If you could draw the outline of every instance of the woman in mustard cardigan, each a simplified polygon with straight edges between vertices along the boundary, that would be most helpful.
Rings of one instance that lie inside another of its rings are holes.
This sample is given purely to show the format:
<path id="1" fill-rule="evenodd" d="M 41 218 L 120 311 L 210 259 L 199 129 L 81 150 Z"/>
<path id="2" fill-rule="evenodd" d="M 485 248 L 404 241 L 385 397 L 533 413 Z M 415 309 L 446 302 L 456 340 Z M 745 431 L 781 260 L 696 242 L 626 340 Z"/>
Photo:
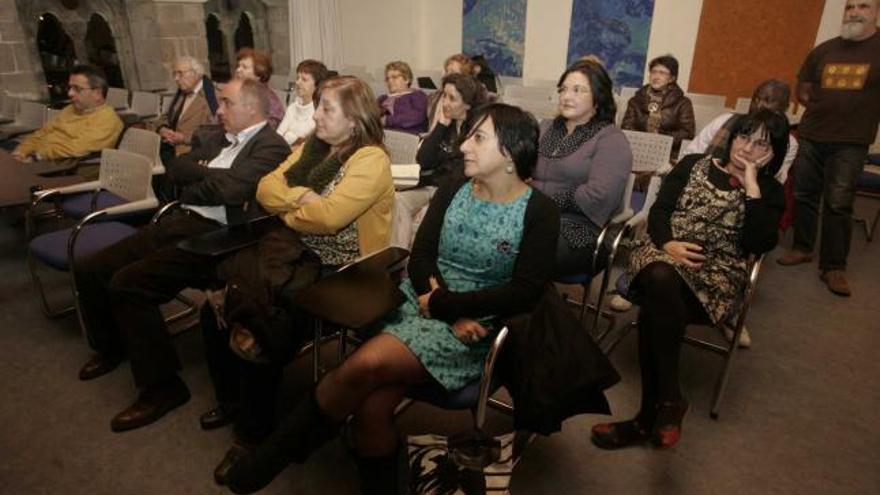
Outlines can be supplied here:
<path id="1" fill-rule="evenodd" d="M 286 224 L 265 235 L 258 244 L 240 252 L 218 268 L 219 276 L 227 282 L 223 328 L 203 310 L 203 330 L 208 363 L 218 405 L 200 417 L 203 429 L 213 429 L 236 420 L 236 442 L 215 471 L 215 478 L 221 479 L 234 460 L 264 439 L 273 430 L 275 404 L 284 366 L 296 353 L 305 337 L 305 331 L 297 331 L 298 309 L 288 302 L 296 292 L 313 283 L 320 267 L 339 266 L 386 247 L 389 240 L 394 189 L 390 172 L 390 160 L 382 146 L 383 133 L 375 98 L 368 86 L 353 76 L 330 78 L 321 85 L 319 103 L 315 113 L 316 132 L 303 146 L 259 182 L 257 200 L 269 212 L 277 215 Z"/>

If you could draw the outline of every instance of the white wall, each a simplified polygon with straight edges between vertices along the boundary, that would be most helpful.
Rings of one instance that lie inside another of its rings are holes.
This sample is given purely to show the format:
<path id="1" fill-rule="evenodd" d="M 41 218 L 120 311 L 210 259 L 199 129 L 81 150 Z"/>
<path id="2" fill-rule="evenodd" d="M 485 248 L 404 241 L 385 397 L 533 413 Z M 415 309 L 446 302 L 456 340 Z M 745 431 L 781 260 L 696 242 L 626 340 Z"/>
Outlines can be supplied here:
<path id="1" fill-rule="evenodd" d="M 523 65 L 523 80 L 551 80 L 556 81 L 561 73 L 565 70 L 567 56 L 569 31 L 571 20 L 572 0 L 532 0 L 527 3 L 525 42 L 525 49 Z"/>
<path id="2" fill-rule="evenodd" d="M 416 16 L 419 21 L 414 34 L 416 45 L 415 59 L 411 62 L 414 69 L 442 70 L 443 63 L 448 56 L 462 51 L 462 0 L 413 0 L 416 11 Z"/>
<path id="3" fill-rule="evenodd" d="M 411 63 L 415 59 L 416 47 L 414 43 L 416 28 L 421 26 L 421 20 L 417 18 L 413 0 L 339 0 L 341 22 L 343 51 L 343 65 L 364 65 L 370 70 L 382 67 L 391 60 L 402 60 Z M 461 36 L 459 27 L 457 37 Z"/>
<path id="4" fill-rule="evenodd" d="M 647 62 L 656 57 L 668 53 L 674 55 L 679 61 L 678 84 L 687 92 L 700 22 L 703 0 L 655 0 L 655 4 L 646 60 L 644 81 L 647 82 L 648 74 Z"/>

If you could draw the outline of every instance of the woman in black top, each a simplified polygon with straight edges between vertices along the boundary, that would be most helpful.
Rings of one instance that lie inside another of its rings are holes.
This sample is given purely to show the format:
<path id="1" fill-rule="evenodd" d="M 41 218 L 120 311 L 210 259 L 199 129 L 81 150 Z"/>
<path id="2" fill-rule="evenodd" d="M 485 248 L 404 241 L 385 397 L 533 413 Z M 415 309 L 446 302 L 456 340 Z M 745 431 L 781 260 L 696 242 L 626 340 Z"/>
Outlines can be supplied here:
<path id="1" fill-rule="evenodd" d="M 638 239 L 631 255 L 629 271 L 635 275 L 628 294 L 641 304 L 638 320 L 642 394 L 640 411 L 633 420 L 593 426 L 593 443 L 602 448 L 619 448 L 651 440 L 658 448 L 672 447 L 680 439 L 682 419 L 689 406 L 680 392 L 678 373 L 680 348 L 686 325 L 690 323 L 716 324 L 729 318 L 737 308 L 748 278 L 748 258 L 771 250 L 777 242 L 777 225 L 785 206 L 782 187 L 774 178 L 784 158 L 788 143 L 788 123 L 783 114 L 763 110 L 751 115 L 737 116 L 725 151 L 715 155 L 691 155 L 682 160 L 665 179 L 648 218 L 648 236 Z"/>
<path id="2" fill-rule="evenodd" d="M 461 176 L 462 154 L 459 148 L 461 137 L 467 135 L 469 118 L 476 109 L 487 102 L 486 91 L 478 81 L 470 75 L 453 73 L 444 77 L 442 83 L 442 97 L 432 129 L 419 148 L 416 159 L 420 167 L 420 179 L 417 187 L 396 193 L 395 202 L 391 245 L 409 249 L 413 236 L 413 232 L 418 228 L 413 219 L 428 203 L 439 185 L 454 175 Z"/>
<path id="3" fill-rule="evenodd" d="M 408 269 L 409 279 L 400 284 L 407 300 L 384 321 L 384 331 L 364 343 L 342 365 L 327 374 L 312 392 L 257 450 L 237 461 L 223 481 L 238 493 L 256 491 L 274 478 L 289 462 L 304 462 L 310 453 L 335 436 L 341 423 L 353 414 L 363 494 L 398 494 L 398 440 L 393 423 L 393 413 L 408 387 L 434 382 L 452 391 L 478 379 L 496 324 L 494 320 L 531 310 L 552 280 L 553 260 L 560 215 L 551 200 L 525 182 L 533 169 L 537 153 L 538 126 L 533 117 L 515 107 L 494 103 L 477 112 L 474 128 L 462 145 L 465 179 L 440 188 L 416 237 Z"/>

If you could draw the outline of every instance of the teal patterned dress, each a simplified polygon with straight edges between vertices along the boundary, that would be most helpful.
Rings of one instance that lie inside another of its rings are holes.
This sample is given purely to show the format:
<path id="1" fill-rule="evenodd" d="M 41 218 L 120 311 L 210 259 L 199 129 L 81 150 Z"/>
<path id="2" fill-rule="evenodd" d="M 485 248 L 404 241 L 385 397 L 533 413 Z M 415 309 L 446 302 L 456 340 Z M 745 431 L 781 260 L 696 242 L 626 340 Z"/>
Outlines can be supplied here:
<path id="1" fill-rule="evenodd" d="M 514 201 L 504 204 L 487 202 L 474 197 L 471 182 L 467 182 L 457 191 L 445 213 L 438 251 L 437 265 L 449 290 L 457 292 L 473 291 L 504 284 L 511 280 L 522 237 L 526 206 L 532 193 L 531 187 Z M 450 325 L 440 320 L 422 318 L 418 312 L 417 296 L 409 280 L 405 280 L 400 286 L 407 299 L 398 309 L 387 317 L 384 331 L 396 336 L 416 355 L 432 377 L 448 390 L 458 390 L 481 376 L 483 363 L 495 332 L 473 344 L 465 344 L 456 337 Z M 488 328 L 491 317 L 478 320 Z"/>

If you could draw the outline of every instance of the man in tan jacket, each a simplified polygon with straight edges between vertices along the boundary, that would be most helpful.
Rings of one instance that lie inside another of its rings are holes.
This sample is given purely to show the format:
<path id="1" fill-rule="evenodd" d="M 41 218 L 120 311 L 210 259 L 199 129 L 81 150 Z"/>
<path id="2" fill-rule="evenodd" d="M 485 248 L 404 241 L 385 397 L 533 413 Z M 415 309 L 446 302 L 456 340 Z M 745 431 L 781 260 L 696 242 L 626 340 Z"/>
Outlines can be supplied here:
<path id="1" fill-rule="evenodd" d="M 200 126 L 212 120 L 217 108 L 216 98 L 210 80 L 204 77 L 204 66 L 194 58 L 189 56 L 182 56 L 175 60 L 172 73 L 178 89 L 167 112 L 152 123 L 151 129 L 162 136 L 162 146 L 161 153 L 163 162 L 190 151 L 193 132 Z"/>

